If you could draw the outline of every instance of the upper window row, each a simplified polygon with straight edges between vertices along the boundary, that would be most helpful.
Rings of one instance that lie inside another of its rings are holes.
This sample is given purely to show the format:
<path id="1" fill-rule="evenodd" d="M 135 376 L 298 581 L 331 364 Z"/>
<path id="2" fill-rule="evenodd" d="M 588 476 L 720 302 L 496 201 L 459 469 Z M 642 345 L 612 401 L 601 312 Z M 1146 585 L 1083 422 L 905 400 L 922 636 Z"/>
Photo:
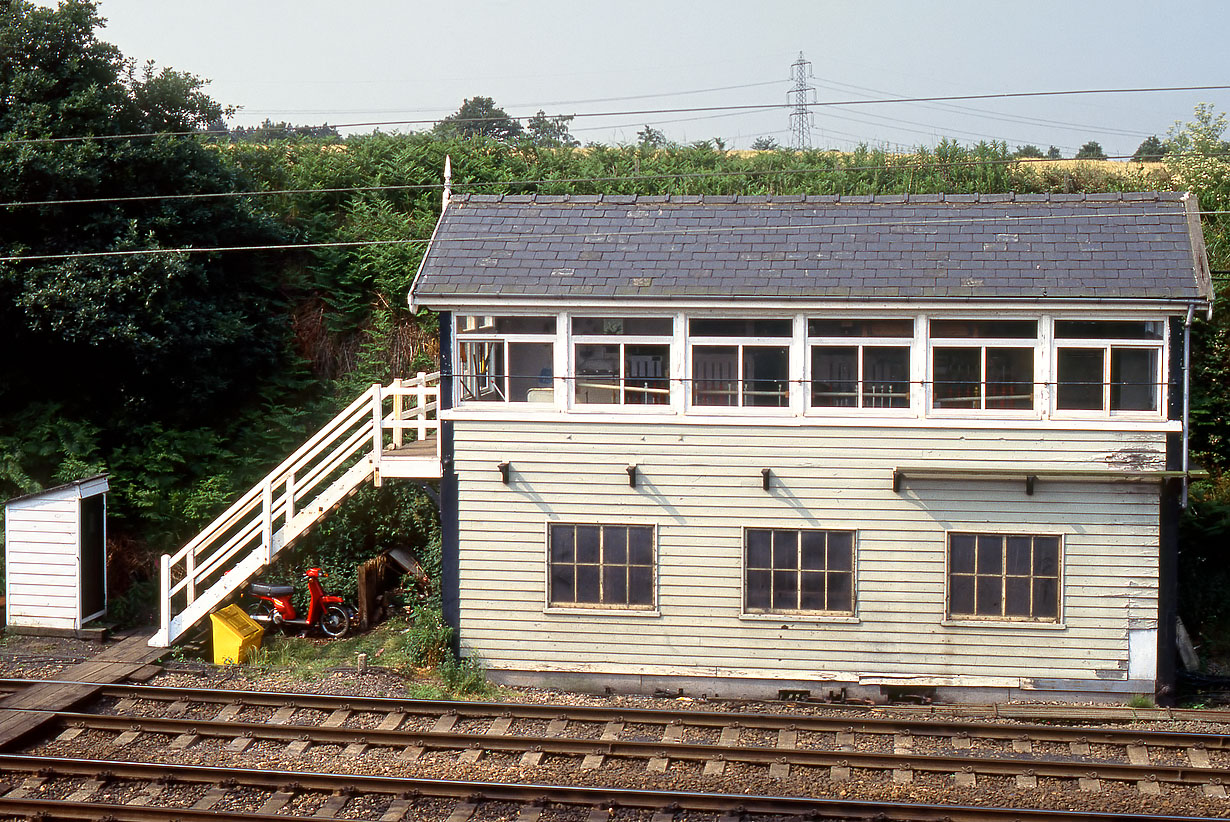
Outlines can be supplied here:
<path id="1" fill-rule="evenodd" d="M 946 412 L 1138 413 L 1157 415 L 1162 409 L 1165 324 L 1161 320 L 1023 319 L 806 318 L 806 322 L 785 318 L 689 318 L 677 328 L 673 317 L 572 317 L 564 330 L 554 317 L 460 317 L 456 321 L 455 372 L 458 402 L 548 403 L 567 406 L 667 405 L 702 408 L 807 408 L 821 410 L 864 409 Z"/>

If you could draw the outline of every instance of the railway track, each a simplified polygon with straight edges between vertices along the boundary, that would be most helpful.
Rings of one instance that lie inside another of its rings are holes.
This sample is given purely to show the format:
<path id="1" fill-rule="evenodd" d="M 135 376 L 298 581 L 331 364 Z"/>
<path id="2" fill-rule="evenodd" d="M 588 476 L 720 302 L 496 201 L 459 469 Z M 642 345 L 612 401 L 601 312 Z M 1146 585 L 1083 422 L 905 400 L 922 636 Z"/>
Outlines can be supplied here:
<path id="1" fill-rule="evenodd" d="M 156 819 L 169 794 L 137 783 L 203 786 L 179 811 L 227 809 L 228 792 L 273 791 L 250 797 L 237 818 L 287 818 L 310 796 L 310 815 L 344 819 L 357 796 L 340 785 L 361 785 L 364 795 L 392 798 L 379 814 L 369 808 L 363 819 L 436 818 L 393 803 L 414 796 L 453 803 L 440 819 L 461 822 L 485 818 L 479 811 L 512 802 L 514 816 L 487 814 L 493 819 L 540 819 L 541 809 L 560 806 L 543 820 L 615 820 L 614 808 L 650 813 L 654 822 L 746 818 L 903 819 L 1095 819 L 1096 793 L 1129 790 L 1152 808 L 1200 806 L 1214 816 L 1230 816 L 1230 735 L 1214 732 L 977 721 L 940 714 L 918 716 L 777 714 L 504 703 L 457 702 L 108 684 L 95 692 L 91 705 L 47 713 L 47 739 L 23 755 L 0 756 L 0 776 L 17 787 L 0 797 L 0 816 L 42 813 L 47 818 L 101 818 L 50 813 L 36 780 L 80 780 L 61 791 L 79 815 L 106 787 L 123 783 L 124 812 L 103 814 L 116 819 Z M 831 795 L 860 795 L 869 782 L 909 790 L 918 783 L 945 785 L 964 798 L 997 785 L 987 796 L 1036 795 L 1041 785 L 1080 800 L 1085 809 L 1065 817 L 1045 810 L 966 808 L 895 801 L 852 803 Z M 428 780 L 360 774 L 371 767 L 413 775 L 423 762 L 466 778 L 490 758 L 511 781 Z M 625 791 L 681 770 L 703 777 L 704 791 Z M 310 752 L 328 747 L 342 776 L 309 773 Z M 748 805 L 747 787 L 828 795 L 789 798 L 758 796 Z M 208 761 L 230 761 L 228 768 L 175 765 L 195 749 Z M 592 786 L 571 788 L 523 784 L 541 774 L 553 774 L 556 782 Z M 1132 813 L 1105 818 L 1190 819 L 1202 817 Z M 0 680 L 0 690 L 30 686 L 30 681 Z M 264 765 L 249 774 L 246 759 L 256 752 Z M 465 795 L 440 793 L 454 788 L 426 787 L 470 785 Z M 144 763 L 125 761 L 132 750 L 146 751 Z M 87 760 L 71 754 L 83 748 L 92 754 Z"/>

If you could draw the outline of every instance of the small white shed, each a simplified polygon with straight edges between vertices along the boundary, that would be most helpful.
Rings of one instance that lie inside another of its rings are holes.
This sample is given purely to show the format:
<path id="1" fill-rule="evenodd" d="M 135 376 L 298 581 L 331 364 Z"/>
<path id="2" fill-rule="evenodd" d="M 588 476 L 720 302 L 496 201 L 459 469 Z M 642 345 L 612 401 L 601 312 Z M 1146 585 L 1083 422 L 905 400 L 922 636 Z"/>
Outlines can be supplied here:
<path id="1" fill-rule="evenodd" d="M 74 631 L 106 613 L 106 493 L 109 488 L 107 475 L 98 475 L 9 500 L 5 505 L 5 592 L 8 627 Z"/>

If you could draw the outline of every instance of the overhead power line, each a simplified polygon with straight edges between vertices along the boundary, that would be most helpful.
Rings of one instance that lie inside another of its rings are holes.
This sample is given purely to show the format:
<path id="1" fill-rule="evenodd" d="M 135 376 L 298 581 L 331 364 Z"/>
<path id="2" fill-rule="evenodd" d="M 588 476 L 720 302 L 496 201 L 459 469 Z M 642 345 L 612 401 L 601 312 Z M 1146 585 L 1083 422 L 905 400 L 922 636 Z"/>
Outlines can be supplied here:
<path id="1" fill-rule="evenodd" d="M 750 169 L 708 172 L 681 172 L 600 177 L 574 177 L 504 180 L 452 181 L 452 190 L 476 187 L 519 186 L 567 183 L 612 183 L 648 180 L 815 174 L 885 170 L 907 172 L 916 170 L 1065 162 L 1094 162 L 1083 160 L 1022 157 L 999 159 L 980 159 L 934 163 L 912 166 L 907 163 L 894 166 L 882 164 L 832 168 Z M 443 190 L 444 183 L 421 183 L 366 186 L 292 189 L 249 190 L 245 191 L 144 195 L 137 196 L 61 199 L 0 202 L 0 208 L 37 207 L 82 204 L 107 204 L 288 195 L 430 190 Z M 1215 158 L 1230 157 L 1230 151 L 1225 152 L 1189 153 L 1183 156 Z M 1130 160 L 1133 155 L 1107 155 L 1106 160 Z"/>
<path id="2" fill-rule="evenodd" d="M 933 96 L 900 98 L 878 98 L 809 102 L 805 104 L 809 108 L 973 100 L 1005 99 L 1102 94 L 1122 94 L 1217 90 L 1230 89 L 1230 85 L 1189 86 L 1085 89 Z M 578 118 L 711 112 L 760 111 L 790 107 L 790 103 L 758 104 L 650 109 L 577 113 L 569 116 Z M 0 141 L 0 145 L 60 143 L 94 140 L 111 140 L 166 137 L 222 135 L 228 132 L 221 130 L 200 130 L 196 131 L 143 132 L 109 135 L 87 135 L 83 136 L 9 139 Z M 387 126 L 434 125 L 438 119 L 411 119 L 407 120 L 373 121 L 333 124 L 333 128 L 354 128 Z M 489 122 L 489 118 L 461 118 L 450 123 Z M 509 119 L 528 121 L 533 115 L 523 115 Z"/>
<path id="3" fill-rule="evenodd" d="M 0 256 L 0 262 L 42 262 L 113 257 L 127 257 L 145 255 L 200 254 L 247 251 L 284 251 L 329 248 L 411 245 L 419 244 L 509 240 L 518 240 L 535 235 L 533 231 L 506 232 L 445 238 L 409 238 L 385 240 L 339 241 L 217 247 L 189 247 L 138 249 L 34 255 L 14 255 Z M 978 217 L 946 217 L 883 221 L 863 220 L 826 224 L 818 227 L 826 230 L 870 227 L 881 228 L 954 224 L 1047 222 L 1051 220 L 1100 219 L 1111 217 L 1170 217 L 1174 212 L 1146 212 L 1130 211 L 1117 213 L 1079 214 Z M 747 227 L 706 227 L 625 231 L 555 233 L 549 236 L 555 240 L 573 238 L 702 235 L 751 233 L 798 230 L 798 225 Z M 1194 212 L 1202 216 L 1230 214 L 1230 210 L 1203 210 Z"/>

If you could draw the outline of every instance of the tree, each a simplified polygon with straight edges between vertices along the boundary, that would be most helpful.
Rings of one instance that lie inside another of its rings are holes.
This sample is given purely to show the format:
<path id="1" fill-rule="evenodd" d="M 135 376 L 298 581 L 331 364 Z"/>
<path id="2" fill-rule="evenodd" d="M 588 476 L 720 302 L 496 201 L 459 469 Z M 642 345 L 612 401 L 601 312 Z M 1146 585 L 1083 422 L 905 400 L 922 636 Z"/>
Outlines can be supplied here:
<path id="1" fill-rule="evenodd" d="M 1028 143 L 1027 145 L 1019 146 L 1012 156 L 1016 158 L 1041 159 L 1047 156 L 1036 146 Z"/>
<path id="2" fill-rule="evenodd" d="M 502 141 L 508 141 L 521 136 L 524 130 L 519 120 L 512 118 L 489 97 L 477 96 L 465 99 L 458 111 L 435 124 L 432 131 L 440 136 L 469 138 L 476 137 L 488 137 Z"/>
<path id="3" fill-rule="evenodd" d="M 1094 141 L 1089 141 L 1082 146 L 1075 156 L 1076 160 L 1105 160 L 1107 158 L 1102 148 L 1098 142 Z"/>
<path id="4" fill-rule="evenodd" d="M 325 124 L 318 126 L 291 124 L 285 121 L 276 123 L 267 118 L 258 126 L 247 128 L 241 126 L 226 131 L 225 136 L 232 142 L 268 143 L 275 140 L 311 138 L 328 140 L 334 142 L 340 141 L 341 137 L 336 128 Z M 218 129 L 211 127 L 212 132 Z"/>
<path id="5" fill-rule="evenodd" d="M 780 144 L 771 136 L 763 136 L 755 139 L 751 145 L 751 150 L 758 151 L 774 151 L 781 150 Z"/>
<path id="6" fill-rule="evenodd" d="M 1062 155 L 1059 149 L 1055 145 L 1050 145 L 1045 157 L 1048 159 L 1055 160 L 1062 159 Z"/>
<path id="7" fill-rule="evenodd" d="M 569 133 L 569 126 L 575 115 L 563 115 L 547 116 L 541 108 L 527 123 L 527 130 L 530 141 L 537 146 L 548 147 L 575 147 L 581 144 Z"/>
<path id="8" fill-rule="evenodd" d="M 1151 135 L 1144 140 L 1138 147 L 1131 158 L 1135 162 L 1157 162 L 1163 159 L 1167 152 L 1167 148 L 1156 135 Z"/>
<path id="9" fill-rule="evenodd" d="M 278 300 L 278 272 L 259 254 L 170 253 L 168 249 L 264 245 L 278 242 L 282 233 L 242 198 L 166 199 L 166 195 L 221 194 L 247 187 L 219 153 L 194 137 L 166 133 L 200 130 L 221 119 L 226 110 L 204 93 L 205 81 L 190 74 L 135 64 L 93 33 L 102 22 L 92 0 L 63 0 L 57 8 L 42 8 L 27 0 L 14 0 L 0 6 L 0 179 L 0 200 L 14 203 L 55 201 L 51 204 L 8 207 L 0 221 L 0 256 L 42 258 L 0 261 L 0 349 L 23 355 L 0 358 L 0 415 L 39 400 L 59 403 L 65 413 L 81 413 L 105 428 L 121 417 L 146 420 L 204 419 L 252 390 L 252 380 L 273 369 L 285 338 L 272 307 Z"/>
<path id="10" fill-rule="evenodd" d="M 643 130 L 637 133 L 637 144 L 643 148 L 655 149 L 664 147 L 667 141 L 663 132 L 653 128 L 650 125 L 646 124 Z"/>

